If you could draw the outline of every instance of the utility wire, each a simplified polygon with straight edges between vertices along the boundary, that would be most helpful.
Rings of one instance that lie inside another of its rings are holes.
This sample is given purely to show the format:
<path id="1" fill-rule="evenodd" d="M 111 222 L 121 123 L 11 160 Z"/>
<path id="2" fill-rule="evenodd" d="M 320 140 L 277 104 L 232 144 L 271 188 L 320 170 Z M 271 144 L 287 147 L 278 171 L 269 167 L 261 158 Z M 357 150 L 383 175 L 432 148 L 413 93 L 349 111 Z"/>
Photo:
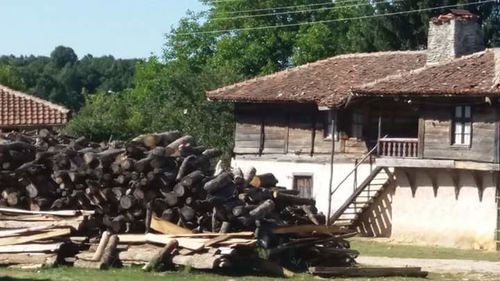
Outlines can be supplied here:
<path id="1" fill-rule="evenodd" d="M 243 2 L 248 0 L 214 0 L 212 1 L 208 1 L 206 2 L 213 3 L 219 3 L 234 2 Z"/>
<path id="2" fill-rule="evenodd" d="M 217 17 L 209 19 L 211 20 L 217 20 L 215 21 L 224 20 L 240 19 L 247 18 L 253 18 L 269 16 L 286 15 L 291 14 L 295 14 L 309 12 L 314 12 L 334 10 L 345 8 L 349 8 L 365 6 L 369 6 L 377 4 L 392 3 L 403 2 L 406 0 L 384 0 L 377 2 L 368 2 L 349 5 L 342 5 L 331 7 L 326 7 L 311 9 L 291 11 L 276 12 L 270 13 L 259 14 L 251 15 L 245 15 L 230 17 Z"/>
<path id="3" fill-rule="evenodd" d="M 415 13 L 437 10 L 447 8 L 451 8 L 463 6 L 468 6 L 489 3 L 495 2 L 498 0 L 484 0 L 482 1 L 472 2 L 468 3 L 442 6 L 436 7 L 426 8 L 396 12 L 375 15 L 371 15 L 354 17 L 338 19 L 303 22 L 299 23 L 278 25 L 270 26 L 262 26 L 243 28 L 239 28 L 219 30 L 203 31 L 197 32 L 179 33 L 176 35 L 183 36 L 193 35 L 212 34 L 242 31 L 251 31 L 256 30 L 275 29 L 289 27 L 293 27 L 307 25 L 311 25 L 319 23 L 327 23 L 358 20 L 374 18 L 378 18 L 399 15 Z M 240 1 L 238 0 L 230 0 L 233 1 Z"/>
<path id="4" fill-rule="evenodd" d="M 333 5 L 338 4 L 334 1 L 331 1 L 322 3 L 306 4 L 297 5 L 283 6 L 277 7 L 263 8 L 255 9 L 239 11 L 231 11 L 223 12 L 220 14 L 229 14 L 248 13 L 259 12 L 277 10 L 289 9 L 301 7 L 301 8 L 306 7 L 322 6 Z M 341 1 L 341 3 L 345 3 L 358 2 L 362 0 L 347 0 L 345 1 Z"/>

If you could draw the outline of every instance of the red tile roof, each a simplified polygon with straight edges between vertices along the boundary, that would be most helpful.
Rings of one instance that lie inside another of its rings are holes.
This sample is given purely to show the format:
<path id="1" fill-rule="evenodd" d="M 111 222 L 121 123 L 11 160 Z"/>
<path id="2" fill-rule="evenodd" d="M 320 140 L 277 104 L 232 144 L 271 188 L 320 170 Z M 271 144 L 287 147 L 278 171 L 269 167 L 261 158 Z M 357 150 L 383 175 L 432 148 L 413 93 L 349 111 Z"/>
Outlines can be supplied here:
<path id="1" fill-rule="evenodd" d="M 64 107 L 52 103 L 33 96 L 10 89 L 4 86 L 0 85 L 0 128 L 23 126 L 41 126 L 62 125 L 68 121 L 70 111 Z"/>
<path id="2" fill-rule="evenodd" d="M 473 95 L 500 95 L 500 49 L 487 49 L 487 50 L 447 62 L 433 65 L 429 65 L 419 69 L 401 74 L 389 76 L 381 80 L 366 84 L 352 91 L 357 94 L 398 95 Z"/>
<path id="3" fill-rule="evenodd" d="M 211 91 L 206 94 L 210 100 L 224 100 L 254 102 L 313 102 L 321 106 L 334 106 L 344 102 L 351 93 L 351 89 L 387 76 L 423 67 L 426 62 L 425 52 L 415 51 L 407 52 L 386 52 L 342 55 L 319 61 L 276 73 L 246 81 Z"/>

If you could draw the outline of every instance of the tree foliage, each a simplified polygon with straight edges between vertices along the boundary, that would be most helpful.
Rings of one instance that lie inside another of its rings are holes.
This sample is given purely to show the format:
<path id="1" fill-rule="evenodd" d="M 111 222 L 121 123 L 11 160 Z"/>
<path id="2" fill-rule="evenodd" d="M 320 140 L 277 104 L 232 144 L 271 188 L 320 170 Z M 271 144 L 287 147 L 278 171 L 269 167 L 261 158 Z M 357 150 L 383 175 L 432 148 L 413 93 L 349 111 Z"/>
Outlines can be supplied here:
<path id="1" fill-rule="evenodd" d="M 132 86 L 136 60 L 126 60 L 116 59 L 111 56 L 107 56 L 95 58 L 88 55 L 79 60 L 72 48 L 62 46 L 58 46 L 51 53 L 50 57 L 38 56 L 23 56 L 19 57 L 5 56 L 0 57 L 0 83 L 18 90 L 22 90 L 43 98 L 66 106 L 76 111 L 84 104 L 84 93 L 92 94 L 98 91 L 109 91 L 118 92 Z"/>
<path id="2" fill-rule="evenodd" d="M 429 17 L 448 11 L 447 9 L 434 9 L 430 11 L 415 13 L 403 13 L 407 11 L 440 7 L 444 5 L 455 5 L 458 1 L 411 0 L 399 1 L 338 0 L 333 3 L 325 0 L 284 0 L 228 1 L 203 0 L 208 10 L 203 13 L 189 13 L 168 35 L 163 57 L 159 59 L 153 58 L 138 64 L 133 87 L 118 94 L 101 93 L 95 96 L 88 96 L 86 105 L 68 127 L 68 131 L 98 139 L 105 139 L 111 135 L 116 138 L 128 138 L 138 133 L 176 129 L 192 134 L 205 144 L 218 146 L 230 151 L 233 128 L 231 106 L 223 103 L 208 102 L 205 97 L 205 91 L 252 77 L 268 74 L 294 66 L 343 53 L 417 49 L 425 48 Z M 499 6 L 493 2 L 479 5 L 465 6 L 481 16 L 488 46 L 499 46 L 500 26 Z M 381 17 L 365 17 L 377 14 Z M 313 24 L 302 23 L 323 21 Z M 459 1 L 464 3 L 473 1 Z"/>

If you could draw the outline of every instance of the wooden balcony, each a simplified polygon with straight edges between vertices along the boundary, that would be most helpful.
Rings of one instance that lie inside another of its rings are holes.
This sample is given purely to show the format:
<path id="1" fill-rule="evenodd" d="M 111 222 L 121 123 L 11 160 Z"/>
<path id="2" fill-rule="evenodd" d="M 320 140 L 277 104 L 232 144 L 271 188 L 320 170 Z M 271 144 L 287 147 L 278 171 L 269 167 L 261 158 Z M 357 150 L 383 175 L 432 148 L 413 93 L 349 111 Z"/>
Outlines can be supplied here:
<path id="1" fill-rule="evenodd" d="M 379 157 L 406 158 L 418 158 L 419 153 L 418 152 L 419 147 L 418 146 L 418 138 L 381 138 L 379 142 Z"/>

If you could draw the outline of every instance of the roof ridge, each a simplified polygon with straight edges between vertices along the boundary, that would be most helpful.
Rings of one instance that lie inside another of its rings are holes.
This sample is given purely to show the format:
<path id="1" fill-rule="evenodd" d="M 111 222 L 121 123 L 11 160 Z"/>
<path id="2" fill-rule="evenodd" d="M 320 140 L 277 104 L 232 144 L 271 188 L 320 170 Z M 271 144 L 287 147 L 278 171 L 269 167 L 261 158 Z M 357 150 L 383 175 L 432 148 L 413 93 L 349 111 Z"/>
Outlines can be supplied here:
<path id="1" fill-rule="evenodd" d="M 40 103 L 54 109 L 66 114 L 70 112 L 70 110 L 69 109 L 65 107 L 48 101 L 35 96 L 18 91 L 12 89 L 6 86 L 0 84 L 0 91 L 3 91 L 14 95 L 23 98 L 31 100 L 35 102 Z"/>
<path id="2" fill-rule="evenodd" d="M 385 77 L 381 79 L 375 80 L 371 82 L 366 83 L 358 87 L 352 89 L 350 95 L 356 92 L 360 91 L 362 92 L 364 88 L 371 87 L 379 83 L 394 79 L 401 78 L 408 75 L 418 74 L 429 69 L 445 66 L 454 63 L 474 57 L 479 57 L 485 55 L 489 51 L 496 49 L 485 49 L 485 50 L 451 60 L 433 64 L 428 64 L 420 68 L 391 75 Z M 500 48 L 497 48 L 499 57 L 500 59 Z M 500 73 L 500 62 L 498 67 Z M 500 84 L 500 74 L 498 78 Z"/>
<path id="3" fill-rule="evenodd" d="M 285 69 L 277 72 L 262 76 L 259 76 L 233 84 L 215 89 L 207 92 L 209 95 L 218 93 L 223 91 L 228 90 L 244 85 L 259 81 L 265 81 L 269 79 L 273 78 L 281 74 L 286 73 L 298 71 L 304 68 L 317 65 L 336 60 L 340 59 L 355 58 L 372 57 L 376 56 L 402 54 L 426 54 L 425 50 L 406 50 L 402 51 L 392 51 L 370 52 L 358 53 L 342 54 L 311 62 L 290 68 Z"/>
<path id="4" fill-rule="evenodd" d="M 494 66 L 495 64 L 493 83 L 493 90 L 500 90 L 500 48 L 492 48 L 494 59 Z"/>

